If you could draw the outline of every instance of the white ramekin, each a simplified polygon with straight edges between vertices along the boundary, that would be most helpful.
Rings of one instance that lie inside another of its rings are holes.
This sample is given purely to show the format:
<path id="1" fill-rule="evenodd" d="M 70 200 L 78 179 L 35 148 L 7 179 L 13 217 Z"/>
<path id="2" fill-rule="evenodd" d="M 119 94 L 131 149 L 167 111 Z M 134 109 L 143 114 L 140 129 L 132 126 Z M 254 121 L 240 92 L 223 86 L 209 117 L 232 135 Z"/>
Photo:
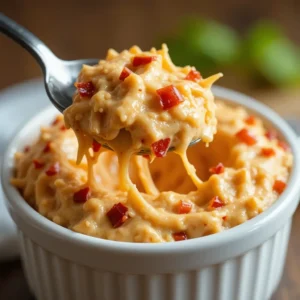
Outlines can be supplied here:
<path id="1" fill-rule="evenodd" d="M 265 106 L 246 96 L 223 88 L 215 88 L 214 92 L 220 98 L 242 105 L 261 117 L 268 124 L 276 128 L 290 145 L 294 155 L 294 164 L 287 188 L 274 205 L 266 211 L 250 221 L 224 232 L 200 238 L 174 243 L 148 244 L 136 244 L 103 240 L 76 233 L 59 226 L 40 215 L 27 204 L 15 188 L 10 185 L 9 181 L 13 171 L 14 161 L 14 153 L 35 139 L 39 133 L 40 125 L 49 123 L 58 112 L 53 108 L 48 108 L 27 123 L 21 129 L 8 147 L 4 160 L 2 171 L 2 181 L 9 211 L 18 228 L 20 238 L 21 252 L 27 279 L 32 290 L 39 300 L 158 300 L 208 300 L 212 299 L 227 300 L 260 300 L 269 299 L 280 281 L 284 264 L 293 214 L 298 204 L 300 186 L 299 149 L 297 150 L 297 136 L 280 116 Z"/>

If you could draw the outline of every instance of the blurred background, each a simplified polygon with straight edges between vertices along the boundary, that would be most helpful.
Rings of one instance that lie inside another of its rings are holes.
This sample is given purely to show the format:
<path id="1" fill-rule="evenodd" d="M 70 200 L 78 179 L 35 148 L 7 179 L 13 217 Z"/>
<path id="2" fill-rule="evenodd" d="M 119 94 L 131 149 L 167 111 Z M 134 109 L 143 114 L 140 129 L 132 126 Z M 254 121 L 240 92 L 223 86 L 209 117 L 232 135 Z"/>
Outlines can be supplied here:
<path id="1" fill-rule="evenodd" d="M 100 0 L 78 1 L 64 0 L 40 1 L 29 0 L 23 1 L 9 0 L 0 2 L 0 10 L 33 32 L 52 48 L 56 55 L 64 59 L 73 59 L 91 57 L 104 57 L 107 49 L 110 47 L 121 50 L 136 44 L 146 50 L 153 46 L 160 46 L 161 42 L 167 42 L 174 62 L 180 65 L 189 64 L 195 65 L 203 75 L 207 76 L 217 71 L 223 72 L 225 76 L 218 84 L 254 95 L 260 100 L 268 103 L 283 114 L 291 114 L 286 107 L 286 100 L 300 115 L 300 106 L 295 102 L 300 95 L 299 87 L 300 83 L 300 0 L 265 0 L 257 1 L 211 0 L 207 1 L 191 0 L 182 1 L 156 0 Z M 1 35 L 0 40 L 1 55 L 0 60 L 2 75 L 0 82 L 0 89 L 21 81 L 41 76 L 41 71 L 31 56 L 18 45 Z"/>

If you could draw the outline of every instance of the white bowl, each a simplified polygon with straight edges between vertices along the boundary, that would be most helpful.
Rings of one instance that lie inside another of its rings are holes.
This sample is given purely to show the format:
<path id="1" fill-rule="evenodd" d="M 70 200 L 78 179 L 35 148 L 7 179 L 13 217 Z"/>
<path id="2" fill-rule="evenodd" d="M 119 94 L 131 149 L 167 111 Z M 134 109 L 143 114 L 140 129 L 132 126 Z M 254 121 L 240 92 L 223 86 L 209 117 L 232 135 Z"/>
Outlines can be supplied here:
<path id="1" fill-rule="evenodd" d="M 95 300 L 208 300 L 212 299 L 227 300 L 258 300 L 269 299 L 279 283 L 282 273 L 290 231 L 292 216 L 298 204 L 300 185 L 299 151 L 297 151 L 297 136 L 280 116 L 265 106 L 246 96 L 223 88 L 214 88 L 215 95 L 220 98 L 227 99 L 234 104 L 240 104 L 264 119 L 266 123 L 277 129 L 285 140 L 290 144 L 294 157 L 294 164 L 286 190 L 268 210 L 239 226 L 217 234 L 175 243 L 143 244 L 109 241 L 87 236 L 73 232 L 50 221 L 39 214 L 26 203 L 19 193 L 9 182 L 13 172 L 14 163 L 13 154 L 32 141 L 39 135 L 40 125 L 49 124 L 57 113 L 53 107 L 48 108 L 24 125 L 8 147 L 4 160 L 2 171 L 2 181 L 9 211 L 18 228 L 21 246 L 21 254 L 30 287 L 39 300 Z"/>

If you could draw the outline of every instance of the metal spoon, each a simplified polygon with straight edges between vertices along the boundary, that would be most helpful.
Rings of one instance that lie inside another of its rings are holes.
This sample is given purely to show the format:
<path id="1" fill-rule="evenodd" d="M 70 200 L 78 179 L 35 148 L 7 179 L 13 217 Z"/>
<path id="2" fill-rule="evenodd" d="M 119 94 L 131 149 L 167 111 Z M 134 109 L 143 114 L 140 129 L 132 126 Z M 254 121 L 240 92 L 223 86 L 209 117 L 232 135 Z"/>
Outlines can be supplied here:
<path id="1" fill-rule="evenodd" d="M 42 41 L 29 31 L 0 12 L 0 31 L 15 41 L 27 50 L 36 60 L 42 69 L 43 71 L 45 88 L 49 98 L 56 108 L 62 113 L 66 108 L 72 104 L 72 97 L 75 91 L 74 84 L 81 69 L 83 64 L 90 65 L 94 65 L 98 63 L 98 59 L 85 59 L 69 61 L 62 60 L 55 56 L 53 53 Z M 141 155 L 148 154 L 152 151 L 149 149 L 141 149 L 139 153 Z M 193 145 L 201 140 L 200 139 L 196 139 L 191 142 L 189 146 Z M 173 151 L 175 147 L 170 147 L 168 151 Z M 103 146 L 112 150 L 108 145 L 104 144 Z"/>
<path id="2" fill-rule="evenodd" d="M 72 104 L 72 97 L 75 91 L 74 84 L 81 69 L 83 64 L 90 65 L 94 65 L 98 63 L 99 59 L 85 59 L 69 61 L 62 60 L 55 56 L 51 50 L 39 39 L 29 31 L 6 16 L 0 12 L 0 31 L 15 41 L 27 50 L 36 59 L 43 71 L 45 88 L 49 98 L 56 108 L 62 113 L 66 108 Z"/>

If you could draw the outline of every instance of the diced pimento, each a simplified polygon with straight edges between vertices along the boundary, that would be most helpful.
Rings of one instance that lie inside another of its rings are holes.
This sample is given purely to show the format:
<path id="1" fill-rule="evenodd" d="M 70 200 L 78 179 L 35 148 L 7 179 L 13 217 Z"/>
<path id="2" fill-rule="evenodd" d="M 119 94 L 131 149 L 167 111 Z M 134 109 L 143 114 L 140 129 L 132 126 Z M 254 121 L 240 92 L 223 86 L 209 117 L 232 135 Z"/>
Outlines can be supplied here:
<path id="1" fill-rule="evenodd" d="M 30 150 L 30 146 L 25 146 L 23 151 L 25 152 L 23 153 L 28 153 Z"/>
<path id="2" fill-rule="evenodd" d="M 45 164 L 44 163 L 39 161 L 35 159 L 36 160 L 33 160 L 34 167 L 35 169 L 39 169 L 43 168 Z"/>
<path id="3" fill-rule="evenodd" d="M 64 126 L 66 125 L 62 125 L 60 128 L 61 131 L 64 131 L 68 129 Z"/>
<path id="4" fill-rule="evenodd" d="M 223 216 L 222 218 L 224 222 L 225 221 L 227 220 L 227 216 Z"/>
<path id="5" fill-rule="evenodd" d="M 286 186 L 286 183 L 280 180 L 275 180 L 274 184 L 273 185 L 273 190 L 277 192 L 279 194 L 281 194 L 284 190 Z"/>
<path id="6" fill-rule="evenodd" d="M 255 116 L 251 115 L 249 116 L 244 120 L 246 124 L 250 125 L 254 125 L 256 123 L 256 119 Z"/>
<path id="7" fill-rule="evenodd" d="M 173 237 L 175 241 L 181 241 L 189 239 L 187 237 L 187 236 L 186 232 L 175 232 L 177 233 L 173 233 Z"/>
<path id="8" fill-rule="evenodd" d="M 265 134 L 265 135 L 269 140 L 273 140 L 278 138 L 278 134 L 276 130 L 274 129 L 269 129 Z"/>
<path id="9" fill-rule="evenodd" d="M 160 99 L 160 104 L 163 109 L 164 110 L 168 110 L 175 106 L 179 105 L 180 103 L 184 101 L 184 100 L 182 96 L 176 87 L 172 85 L 170 85 L 165 87 L 164 87 L 157 90 L 156 91 Z"/>
<path id="10" fill-rule="evenodd" d="M 169 138 L 165 138 L 167 139 L 162 139 L 156 142 L 155 142 L 151 145 L 152 149 L 153 152 L 156 157 L 164 157 L 166 154 L 170 145 L 171 139 Z"/>
<path id="11" fill-rule="evenodd" d="M 109 219 L 111 223 L 114 228 L 120 227 L 128 218 L 127 211 L 128 213 L 128 209 L 124 204 L 120 203 L 118 203 L 114 205 L 106 214 Z"/>
<path id="12" fill-rule="evenodd" d="M 217 164 L 215 167 L 211 167 L 209 170 L 210 173 L 215 174 L 220 174 L 224 172 L 225 168 L 223 164 L 221 163 Z"/>
<path id="13" fill-rule="evenodd" d="M 57 125 L 59 123 L 60 119 L 59 117 L 54 118 L 56 119 L 50 124 L 53 126 Z"/>
<path id="14" fill-rule="evenodd" d="M 49 167 L 49 169 L 45 172 L 47 176 L 53 176 L 59 173 L 60 170 L 60 166 L 58 162 L 55 163 Z"/>
<path id="15" fill-rule="evenodd" d="M 201 72 L 199 72 L 196 70 L 192 69 L 186 76 L 185 79 L 188 80 L 197 82 L 198 81 L 202 79 L 202 77 L 200 73 Z"/>
<path id="16" fill-rule="evenodd" d="M 140 66 L 141 65 L 145 65 L 151 63 L 153 61 L 157 60 L 157 57 L 155 56 L 135 56 L 133 59 L 132 63 L 134 67 Z"/>
<path id="17" fill-rule="evenodd" d="M 250 133 L 248 129 L 245 128 L 236 133 L 236 137 L 242 142 L 250 146 L 254 145 L 257 142 L 254 136 Z"/>
<path id="18" fill-rule="evenodd" d="M 276 153 L 274 149 L 272 148 L 262 148 L 261 151 L 261 155 L 268 157 L 274 156 Z"/>
<path id="19" fill-rule="evenodd" d="M 277 143 L 277 145 L 285 151 L 290 151 L 290 147 L 289 146 L 286 142 L 282 141 L 279 140 Z"/>
<path id="20" fill-rule="evenodd" d="M 90 191 L 89 187 L 85 187 L 74 193 L 73 197 L 73 201 L 76 203 L 84 203 L 89 199 L 90 195 Z"/>
<path id="21" fill-rule="evenodd" d="M 101 148 L 101 144 L 99 143 L 95 140 L 93 140 L 92 147 L 93 151 L 95 152 L 99 152 L 99 151 Z"/>
<path id="22" fill-rule="evenodd" d="M 192 204 L 188 202 L 181 200 L 180 201 L 178 208 L 178 213 L 181 214 L 186 214 L 190 212 L 192 208 Z"/>
<path id="23" fill-rule="evenodd" d="M 209 210 L 212 210 L 225 206 L 225 204 L 218 196 L 214 196 L 210 201 L 208 207 Z"/>
<path id="24" fill-rule="evenodd" d="M 124 81 L 132 72 L 131 70 L 126 67 L 124 67 L 119 77 L 119 80 Z"/>
<path id="25" fill-rule="evenodd" d="M 76 82 L 75 85 L 77 89 L 80 96 L 83 97 L 91 98 L 95 93 L 95 89 L 96 91 L 94 84 L 90 81 L 88 82 Z"/>
<path id="26" fill-rule="evenodd" d="M 47 142 L 43 150 L 44 153 L 48 153 L 51 149 L 50 144 L 52 143 L 48 142 Z"/>

